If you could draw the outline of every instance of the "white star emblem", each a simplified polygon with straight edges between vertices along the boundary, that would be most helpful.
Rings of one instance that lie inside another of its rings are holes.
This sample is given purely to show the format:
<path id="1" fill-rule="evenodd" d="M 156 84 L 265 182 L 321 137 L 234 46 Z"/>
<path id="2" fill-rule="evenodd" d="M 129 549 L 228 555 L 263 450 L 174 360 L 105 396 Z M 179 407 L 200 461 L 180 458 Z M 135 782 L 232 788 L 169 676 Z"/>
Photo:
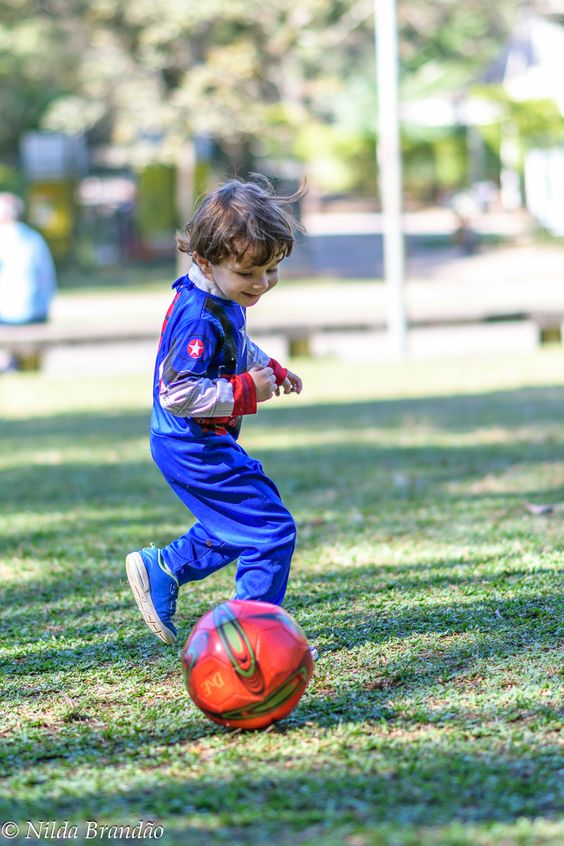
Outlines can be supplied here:
<path id="1" fill-rule="evenodd" d="M 204 351 L 204 346 L 201 340 L 197 339 L 194 339 L 189 342 L 187 347 L 189 355 L 193 358 L 200 358 Z"/>

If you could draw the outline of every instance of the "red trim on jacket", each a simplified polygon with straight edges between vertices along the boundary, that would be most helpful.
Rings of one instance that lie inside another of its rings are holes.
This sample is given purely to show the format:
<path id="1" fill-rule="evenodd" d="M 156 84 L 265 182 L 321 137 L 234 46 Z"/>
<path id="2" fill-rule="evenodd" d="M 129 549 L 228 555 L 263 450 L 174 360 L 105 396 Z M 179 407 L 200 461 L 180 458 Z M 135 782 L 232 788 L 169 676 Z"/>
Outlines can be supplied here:
<path id="1" fill-rule="evenodd" d="M 158 347 L 159 351 L 162 343 L 164 333 L 168 322 L 172 314 L 175 305 L 180 295 L 180 290 L 175 295 L 167 311 L 162 325 Z"/>
<path id="2" fill-rule="evenodd" d="M 255 414 L 257 411 L 256 387 L 253 379 L 249 371 L 235 376 L 222 376 L 231 383 L 234 397 L 233 417 L 237 417 L 249 414 Z"/>
<path id="3" fill-rule="evenodd" d="M 279 364 L 277 361 L 271 358 L 269 361 L 268 366 L 273 370 L 277 386 L 281 386 L 288 374 L 288 369 Z"/>
<path id="4" fill-rule="evenodd" d="M 220 377 L 231 383 L 234 397 L 232 417 L 203 417 L 194 418 L 195 422 L 202 427 L 204 431 L 211 431 L 217 434 L 227 434 L 229 430 L 237 428 L 240 416 L 257 413 L 256 387 L 250 373 L 246 372 L 241 374 Z"/>

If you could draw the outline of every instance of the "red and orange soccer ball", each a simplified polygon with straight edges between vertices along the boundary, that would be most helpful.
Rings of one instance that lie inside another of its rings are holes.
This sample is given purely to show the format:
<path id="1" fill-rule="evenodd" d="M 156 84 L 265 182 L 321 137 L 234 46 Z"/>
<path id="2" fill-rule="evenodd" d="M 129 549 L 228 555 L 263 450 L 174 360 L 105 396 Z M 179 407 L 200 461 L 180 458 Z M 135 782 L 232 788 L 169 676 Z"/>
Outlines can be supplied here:
<path id="1" fill-rule="evenodd" d="M 231 600 L 216 607 L 202 617 L 194 628 L 182 652 L 182 661 L 185 683 L 189 694 L 196 706 L 212 721 L 232 728 L 253 729 L 263 728 L 287 716 L 296 706 L 312 676 L 313 664 L 308 642 L 302 629 L 287 612 L 280 607 L 266 602 Z"/>

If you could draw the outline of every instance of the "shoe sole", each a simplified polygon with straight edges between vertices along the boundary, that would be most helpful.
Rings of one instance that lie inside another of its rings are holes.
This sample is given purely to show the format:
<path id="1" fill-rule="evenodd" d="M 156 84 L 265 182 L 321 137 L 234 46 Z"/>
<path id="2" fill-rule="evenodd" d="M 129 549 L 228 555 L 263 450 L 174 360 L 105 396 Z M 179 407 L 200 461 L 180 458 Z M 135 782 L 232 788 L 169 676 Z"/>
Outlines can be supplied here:
<path id="1" fill-rule="evenodd" d="M 146 567 L 142 557 L 137 551 L 126 555 L 126 569 L 128 580 L 137 604 L 145 622 L 149 628 L 160 640 L 169 645 L 174 644 L 177 638 L 171 630 L 162 623 L 153 604 L 150 593 L 150 582 Z"/>

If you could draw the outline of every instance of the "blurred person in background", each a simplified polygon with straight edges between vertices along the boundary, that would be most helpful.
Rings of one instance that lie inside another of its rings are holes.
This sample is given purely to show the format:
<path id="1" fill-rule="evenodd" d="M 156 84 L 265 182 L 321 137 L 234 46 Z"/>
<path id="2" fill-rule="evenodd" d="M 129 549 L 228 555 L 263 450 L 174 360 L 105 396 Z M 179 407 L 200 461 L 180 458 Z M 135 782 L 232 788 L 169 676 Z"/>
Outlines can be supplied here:
<path id="1" fill-rule="evenodd" d="M 39 233 L 20 220 L 23 213 L 24 205 L 20 198 L 10 193 L 0 193 L 0 324 L 25 324 L 46 322 L 49 317 L 50 306 L 56 290 L 56 274 L 53 260 L 46 242 Z"/>

